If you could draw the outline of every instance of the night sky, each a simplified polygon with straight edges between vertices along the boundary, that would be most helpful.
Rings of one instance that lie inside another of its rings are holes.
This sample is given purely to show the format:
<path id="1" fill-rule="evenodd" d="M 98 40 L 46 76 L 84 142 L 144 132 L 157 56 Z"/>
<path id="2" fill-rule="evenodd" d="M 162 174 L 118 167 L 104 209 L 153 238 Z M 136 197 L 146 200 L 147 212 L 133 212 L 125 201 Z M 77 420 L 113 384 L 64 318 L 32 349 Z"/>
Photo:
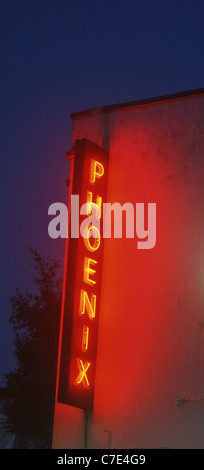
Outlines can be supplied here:
<path id="1" fill-rule="evenodd" d="M 15 364 L 12 355 L 12 332 L 8 322 L 10 307 L 9 299 L 17 286 L 23 289 L 31 283 L 30 259 L 27 248 L 32 245 L 43 254 L 48 254 L 63 261 L 65 240 L 51 240 L 48 235 L 48 206 L 55 201 L 67 203 L 68 191 L 65 182 L 69 174 L 69 165 L 64 153 L 71 148 L 72 123 L 70 113 L 93 107 L 113 104 L 204 87 L 204 0 L 182 1 L 98 1 L 20 1 L 1 1 L 0 18 L 0 33 L 1 71 L 0 75 L 1 113 L 0 133 L 1 139 L 1 306 L 0 378 Z"/>

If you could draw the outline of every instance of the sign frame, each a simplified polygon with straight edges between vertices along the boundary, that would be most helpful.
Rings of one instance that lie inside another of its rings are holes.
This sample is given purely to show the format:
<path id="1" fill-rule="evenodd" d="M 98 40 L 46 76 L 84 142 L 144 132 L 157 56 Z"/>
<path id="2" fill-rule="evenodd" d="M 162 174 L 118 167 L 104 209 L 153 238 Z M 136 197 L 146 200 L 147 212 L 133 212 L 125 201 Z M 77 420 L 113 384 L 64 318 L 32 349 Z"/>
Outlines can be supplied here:
<path id="1" fill-rule="evenodd" d="M 104 240 L 102 236 L 103 218 L 102 204 L 106 201 L 107 196 L 108 174 L 109 152 L 103 148 L 86 139 L 79 139 L 75 141 L 74 154 L 74 165 L 72 195 L 79 195 L 79 208 L 87 202 L 100 205 L 100 238 L 97 243 L 92 241 L 87 244 L 87 240 L 79 233 L 79 238 L 72 238 L 71 233 L 71 226 L 68 227 L 68 251 L 66 263 L 66 278 L 64 284 L 64 307 L 62 323 L 61 346 L 59 361 L 59 375 L 57 401 L 69 405 L 84 409 L 92 409 L 94 400 L 94 387 L 95 381 L 98 335 L 101 291 L 103 256 Z M 91 237 L 92 240 L 97 240 Z"/>

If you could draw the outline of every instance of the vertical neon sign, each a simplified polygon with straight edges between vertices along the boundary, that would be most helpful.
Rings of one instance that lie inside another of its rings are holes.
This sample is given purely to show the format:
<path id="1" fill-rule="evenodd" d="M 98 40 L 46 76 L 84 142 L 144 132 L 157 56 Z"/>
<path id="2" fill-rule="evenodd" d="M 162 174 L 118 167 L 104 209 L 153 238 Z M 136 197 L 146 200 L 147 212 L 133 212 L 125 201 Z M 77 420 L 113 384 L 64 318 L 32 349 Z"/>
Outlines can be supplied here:
<path id="1" fill-rule="evenodd" d="M 65 286 L 65 299 L 62 330 L 62 337 L 59 368 L 58 401 L 70 405 L 85 409 L 93 408 L 98 333 L 100 304 L 102 271 L 103 251 L 103 238 L 99 233 L 97 227 L 91 226 L 96 238 L 91 237 L 83 238 L 79 233 L 79 238 L 69 238 L 69 246 L 67 264 L 67 276 Z M 85 139 L 75 141 L 75 147 L 73 185 L 72 194 L 79 194 L 79 208 L 85 203 L 89 203 L 88 210 L 89 215 L 93 204 L 97 205 L 99 209 L 100 225 L 102 230 L 102 219 L 103 215 L 101 210 L 103 202 L 106 202 L 108 169 L 108 152 L 102 148 Z"/>

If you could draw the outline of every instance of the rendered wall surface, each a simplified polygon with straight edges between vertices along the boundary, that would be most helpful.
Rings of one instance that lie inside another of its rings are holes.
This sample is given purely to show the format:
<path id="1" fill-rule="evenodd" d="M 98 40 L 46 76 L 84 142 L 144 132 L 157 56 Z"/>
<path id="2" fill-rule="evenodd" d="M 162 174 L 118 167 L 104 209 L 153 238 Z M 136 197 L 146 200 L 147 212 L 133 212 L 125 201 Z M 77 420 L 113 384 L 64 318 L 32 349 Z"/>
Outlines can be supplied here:
<path id="1" fill-rule="evenodd" d="M 73 120 L 73 145 L 76 139 L 86 138 L 110 151 L 108 186 L 108 202 L 157 203 L 157 245 L 151 250 L 137 250 L 137 239 L 105 239 L 104 249 L 102 289 L 94 410 L 89 423 L 89 448 L 107 448 L 109 434 L 104 429 L 111 431 L 111 448 L 147 447 L 194 448 L 204 447 L 204 402 L 197 398 L 204 398 L 203 381 L 203 340 L 204 328 L 197 323 L 204 320 L 204 117 L 204 96 L 200 95 L 141 106 L 84 116 Z M 56 403 L 53 439 L 53 448 L 83 448 L 83 411 Z M 194 399 L 177 406 L 177 396 Z"/>

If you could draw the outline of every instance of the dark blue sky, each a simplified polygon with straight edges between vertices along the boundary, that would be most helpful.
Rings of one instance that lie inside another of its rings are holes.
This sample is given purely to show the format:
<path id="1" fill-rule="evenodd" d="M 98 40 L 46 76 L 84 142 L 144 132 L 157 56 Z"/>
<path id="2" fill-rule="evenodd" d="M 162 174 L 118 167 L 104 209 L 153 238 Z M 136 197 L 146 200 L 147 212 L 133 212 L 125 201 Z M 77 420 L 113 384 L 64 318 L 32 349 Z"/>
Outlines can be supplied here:
<path id="1" fill-rule="evenodd" d="M 67 202 L 67 190 L 65 183 L 69 168 L 64 153 L 70 148 L 72 124 L 69 115 L 73 112 L 97 106 L 107 105 L 204 87 L 204 0 L 180 1 L 91 1 L 22 1 L 6 0 L 1 2 L 0 17 L 0 50 L 1 64 L 0 81 L 1 111 L 0 115 L 1 163 L 1 308 L 0 377 L 13 365 L 12 351 L 12 335 L 8 321 L 10 305 L 9 298 L 17 286 L 23 288 L 30 283 L 31 274 L 27 246 L 32 245 L 41 251 L 63 260 L 64 252 L 64 240 L 51 240 L 48 236 L 48 206 L 55 201 Z"/>

